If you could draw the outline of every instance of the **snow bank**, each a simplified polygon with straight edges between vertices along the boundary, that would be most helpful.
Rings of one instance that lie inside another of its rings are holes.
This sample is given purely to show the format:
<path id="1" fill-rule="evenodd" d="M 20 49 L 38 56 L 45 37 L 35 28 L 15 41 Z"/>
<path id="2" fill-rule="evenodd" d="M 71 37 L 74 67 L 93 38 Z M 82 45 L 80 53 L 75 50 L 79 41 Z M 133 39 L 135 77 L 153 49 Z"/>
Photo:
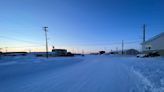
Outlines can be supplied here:
<path id="1" fill-rule="evenodd" d="M 87 55 L 84 57 L 63 57 L 47 58 L 49 59 L 38 57 L 28 56 L 24 57 L 20 56 L 21 57 L 4 57 L 0 59 L 0 92 L 57 92 L 164 92 L 164 58 L 160 57 L 156 58 L 138 58 L 131 56 L 115 56 L 103 55 L 101 56 Z"/>
<path id="2" fill-rule="evenodd" d="M 164 92 L 164 58 L 160 57 L 154 58 L 138 58 L 133 57 L 129 58 L 129 59 L 128 63 L 125 64 L 130 65 L 131 69 L 135 75 L 139 77 L 141 80 L 143 88 L 144 86 L 143 92 Z"/>
<path id="3" fill-rule="evenodd" d="M 44 71 L 53 70 L 51 69 L 55 70 L 59 69 L 63 67 L 70 66 L 74 64 L 78 63 L 83 60 L 79 58 L 61 58 L 63 57 L 59 58 L 50 58 L 46 59 L 46 58 L 28 57 L 4 57 L 6 58 L 1 58 L 0 63 L 0 81 L 7 79 L 12 79 L 17 76 L 26 76 L 31 75 L 35 73 L 40 74 L 38 73 L 43 73 Z"/>
<path id="4" fill-rule="evenodd" d="M 1 57 L 0 60 L 0 66 L 7 65 L 18 64 L 22 64 L 37 63 L 43 62 L 58 61 L 63 62 L 68 61 L 72 62 L 73 61 L 81 61 L 82 59 L 75 57 L 71 58 L 73 57 L 49 57 L 48 59 L 44 57 L 40 57 L 30 56 L 4 56 L 6 57 Z"/>

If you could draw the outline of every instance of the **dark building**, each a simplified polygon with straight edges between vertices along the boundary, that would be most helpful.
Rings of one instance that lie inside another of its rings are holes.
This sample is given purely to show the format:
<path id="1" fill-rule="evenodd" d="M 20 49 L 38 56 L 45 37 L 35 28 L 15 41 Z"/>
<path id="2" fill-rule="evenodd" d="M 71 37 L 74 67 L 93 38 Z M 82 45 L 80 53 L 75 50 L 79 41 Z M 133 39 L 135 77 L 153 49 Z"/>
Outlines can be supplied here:
<path id="1" fill-rule="evenodd" d="M 52 49 L 52 53 L 53 52 L 58 55 L 67 55 L 67 50 L 65 49 Z"/>
<path id="2" fill-rule="evenodd" d="M 105 54 L 105 51 L 99 51 L 99 53 L 100 55 Z"/>
<path id="3" fill-rule="evenodd" d="M 125 53 L 127 55 L 135 55 L 139 54 L 139 51 L 135 49 L 128 49 L 130 50 L 126 50 Z"/>

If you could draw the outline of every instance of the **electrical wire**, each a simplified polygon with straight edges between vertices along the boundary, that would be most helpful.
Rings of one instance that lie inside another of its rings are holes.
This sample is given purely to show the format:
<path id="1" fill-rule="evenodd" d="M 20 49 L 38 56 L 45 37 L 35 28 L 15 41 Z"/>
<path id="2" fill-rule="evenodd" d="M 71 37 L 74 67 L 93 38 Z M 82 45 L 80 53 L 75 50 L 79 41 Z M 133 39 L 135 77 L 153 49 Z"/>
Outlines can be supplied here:
<path id="1" fill-rule="evenodd" d="M 8 39 L 17 41 L 24 42 L 32 44 L 40 44 L 42 43 L 30 41 L 19 39 L 14 38 L 10 37 L 2 36 L 0 34 L 0 38 Z M 44 44 L 42 44 L 42 45 L 43 45 Z"/>

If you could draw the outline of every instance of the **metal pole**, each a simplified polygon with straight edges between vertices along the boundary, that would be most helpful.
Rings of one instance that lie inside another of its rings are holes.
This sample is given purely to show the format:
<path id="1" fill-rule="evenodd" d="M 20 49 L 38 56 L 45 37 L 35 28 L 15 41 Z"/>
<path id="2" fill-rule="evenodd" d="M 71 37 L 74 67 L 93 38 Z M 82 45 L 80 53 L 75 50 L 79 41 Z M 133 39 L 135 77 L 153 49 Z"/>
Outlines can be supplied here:
<path id="1" fill-rule="evenodd" d="M 44 27 L 45 34 L 46 44 L 46 56 L 48 59 L 48 47 L 47 34 L 48 30 L 46 29 L 49 27 Z"/>

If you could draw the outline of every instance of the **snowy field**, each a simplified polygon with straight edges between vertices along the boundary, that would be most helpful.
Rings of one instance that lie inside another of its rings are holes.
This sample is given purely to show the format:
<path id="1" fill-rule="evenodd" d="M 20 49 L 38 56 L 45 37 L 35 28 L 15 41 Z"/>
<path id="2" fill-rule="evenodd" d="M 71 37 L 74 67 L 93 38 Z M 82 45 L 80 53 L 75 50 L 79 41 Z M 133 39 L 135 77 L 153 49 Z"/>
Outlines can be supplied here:
<path id="1" fill-rule="evenodd" d="M 89 55 L 84 57 L 77 56 L 79 57 L 63 57 L 49 58 L 49 59 L 30 56 L 20 57 L 0 57 L 0 92 L 164 92 L 164 57 L 150 58 L 138 58 L 131 56 L 93 56 Z"/>

